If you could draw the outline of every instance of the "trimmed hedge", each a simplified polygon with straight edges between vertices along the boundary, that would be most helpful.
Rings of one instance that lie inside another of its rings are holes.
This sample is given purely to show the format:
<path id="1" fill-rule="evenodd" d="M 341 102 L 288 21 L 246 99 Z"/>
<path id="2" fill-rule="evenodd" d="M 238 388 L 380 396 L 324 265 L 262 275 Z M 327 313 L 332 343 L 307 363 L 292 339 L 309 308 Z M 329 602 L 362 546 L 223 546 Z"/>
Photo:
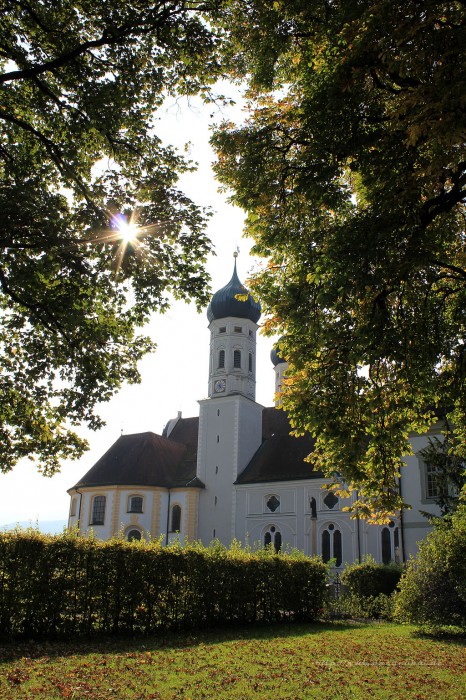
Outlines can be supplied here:
<path id="1" fill-rule="evenodd" d="M 397 563 L 379 564 L 372 558 L 368 557 L 361 563 L 355 563 L 347 566 L 341 576 L 341 581 L 349 590 L 354 595 L 362 598 L 369 597 L 376 597 L 382 594 L 387 596 L 392 594 L 397 588 L 403 572 L 403 567 Z"/>
<path id="2" fill-rule="evenodd" d="M 330 619 L 374 620 L 382 620 L 392 621 L 394 614 L 394 603 L 396 594 L 389 595 L 381 594 L 374 596 L 359 596 L 349 593 L 343 593 L 340 597 L 331 601 L 328 606 L 327 615 Z"/>
<path id="3" fill-rule="evenodd" d="M 0 533 L 0 635 L 4 637 L 21 636 L 34 637 L 107 633 L 147 633 L 162 629 L 183 629 L 248 622 L 289 620 L 312 621 L 322 610 L 326 594 L 327 568 L 318 557 L 311 559 L 298 553 L 276 555 L 267 549 L 254 552 L 234 544 L 229 550 L 217 543 L 207 548 L 197 543 L 182 547 L 178 543 L 165 548 L 158 542 L 127 542 L 120 540 L 104 542 L 70 533 L 52 537 L 31 530 Z"/>

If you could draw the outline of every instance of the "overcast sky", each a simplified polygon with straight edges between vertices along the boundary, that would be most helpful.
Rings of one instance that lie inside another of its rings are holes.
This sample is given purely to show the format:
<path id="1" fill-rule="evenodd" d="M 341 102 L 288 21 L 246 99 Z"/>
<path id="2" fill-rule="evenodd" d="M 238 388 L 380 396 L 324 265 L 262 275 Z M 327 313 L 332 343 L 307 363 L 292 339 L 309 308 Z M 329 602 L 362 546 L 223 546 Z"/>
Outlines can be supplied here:
<path id="1" fill-rule="evenodd" d="M 205 312 L 198 314 L 193 304 L 176 302 L 165 315 L 154 315 L 145 332 L 159 345 L 155 354 L 145 357 L 140 366 L 142 381 L 139 385 L 125 386 L 111 402 L 103 404 L 99 413 L 106 420 L 107 426 L 97 433 L 84 430 L 79 431 L 89 439 L 90 449 L 78 462 L 64 461 L 60 474 L 48 479 L 41 476 L 33 463 L 24 459 L 10 474 L 0 475 L 0 525 L 23 521 L 68 519 L 69 498 L 65 491 L 75 484 L 121 434 L 150 431 L 160 434 L 166 422 L 180 411 L 186 417 L 198 415 L 198 400 L 207 397 L 209 334 Z M 228 204 L 226 195 L 218 193 L 218 184 L 213 178 L 211 167 L 214 156 L 208 144 L 210 124 L 223 116 L 217 112 L 212 120 L 212 106 L 204 106 L 191 99 L 189 108 L 181 103 L 170 105 L 162 116 L 157 130 L 163 141 L 182 148 L 187 140 L 191 143 L 190 157 L 199 163 L 198 172 L 183 177 L 182 188 L 196 203 L 213 207 L 214 213 L 209 223 L 208 232 L 215 246 L 216 256 L 209 259 L 208 265 L 214 292 L 230 280 L 233 269 L 233 253 L 239 245 L 238 274 L 243 283 L 257 262 L 248 255 L 252 243 L 242 237 L 244 215 L 242 211 Z M 269 353 L 274 342 L 259 335 L 257 351 L 257 401 L 266 406 L 273 405 L 274 375 Z M 239 121 L 242 116 L 239 106 L 229 110 L 228 117 Z"/>

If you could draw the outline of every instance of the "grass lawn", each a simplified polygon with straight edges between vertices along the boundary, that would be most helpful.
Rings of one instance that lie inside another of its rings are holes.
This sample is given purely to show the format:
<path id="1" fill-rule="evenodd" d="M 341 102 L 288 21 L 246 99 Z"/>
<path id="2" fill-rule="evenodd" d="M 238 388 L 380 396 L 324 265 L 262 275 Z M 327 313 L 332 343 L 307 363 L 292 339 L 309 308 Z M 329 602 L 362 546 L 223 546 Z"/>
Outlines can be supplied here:
<path id="1" fill-rule="evenodd" d="M 89 641 L 45 643 L 17 643 L 0 646 L 0 699 L 40 698 L 46 700 L 64 699 L 75 700 L 91 699 L 152 700 L 192 699 L 275 700 L 313 698 L 358 698 L 463 700 L 466 696 L 466 653 L 462 641 L 435 640 L 416 635 L 412 627 L 389 624 L 336 624 L 255 626 L 153 637 L 93 639 Z"/>

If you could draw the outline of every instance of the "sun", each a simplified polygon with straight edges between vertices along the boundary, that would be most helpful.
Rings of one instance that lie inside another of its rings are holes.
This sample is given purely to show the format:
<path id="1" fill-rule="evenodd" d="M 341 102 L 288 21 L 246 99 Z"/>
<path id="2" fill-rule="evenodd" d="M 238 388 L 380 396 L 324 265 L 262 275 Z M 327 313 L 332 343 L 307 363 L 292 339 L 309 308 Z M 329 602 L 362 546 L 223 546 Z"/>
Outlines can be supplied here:
<path id="1" fill-rule="evenodd" d="M 112 222 L 112 227 L 117 230 L 119 238 L 123 244 L 127 245 L 136 241 L 138 237 L 138 225 L 130 219 L 128 222 L 127 218 L 122 214 L 113 215 Z"/>
<path id="2" fill-rule="evenodd" d="M 138 228 L 136 224 L 129 222 L 131 223 L 122 223 L 118 228 L 121 239 L 126 244 L 134 242 L 137 238 L 137 232 Z"/>

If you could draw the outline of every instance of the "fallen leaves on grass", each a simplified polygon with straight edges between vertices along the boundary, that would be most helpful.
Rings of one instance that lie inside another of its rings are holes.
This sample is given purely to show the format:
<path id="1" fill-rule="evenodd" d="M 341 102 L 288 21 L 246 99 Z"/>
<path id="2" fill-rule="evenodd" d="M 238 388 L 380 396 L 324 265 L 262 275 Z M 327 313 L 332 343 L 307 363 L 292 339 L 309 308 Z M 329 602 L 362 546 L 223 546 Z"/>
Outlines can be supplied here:
<path id="1" fill-rule="evenodd" d="M 19 645 L 14 656 L 0 665 L 0 699 L 20 700 L 40 697 L 49 700 L 108 700 L 112 698 L 128 700 L 201 700 L 212 698 L 223 700 L 267 699 L 290 700 L 309 698 L 364 698 L 408 700 L 458 700 L 466 695 L 466 657 L 462 645 L 428 639 L 413 639 L 409 628 L 392 625 L 307 625 L 284 625 L 205 632 L 195 637 L 181 634 L 168 636 L 164 639 L 114 640 L 93 641 L 89 645 L 51 644 L 42 650 L 39 644 L 25 652 Z"/>

